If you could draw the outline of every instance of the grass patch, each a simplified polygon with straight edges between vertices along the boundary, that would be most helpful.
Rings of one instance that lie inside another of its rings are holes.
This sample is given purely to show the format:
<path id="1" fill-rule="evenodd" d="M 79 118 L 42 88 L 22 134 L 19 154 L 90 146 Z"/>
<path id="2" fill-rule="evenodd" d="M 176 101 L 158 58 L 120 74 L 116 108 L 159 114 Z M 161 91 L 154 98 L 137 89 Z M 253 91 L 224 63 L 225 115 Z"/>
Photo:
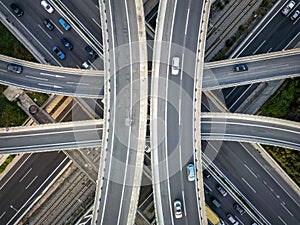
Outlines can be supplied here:
<path id="1" fill-rule="evenodd" d="M 300 78 L 295 79 L 287 80 L 282 87 L 279 92 L 272 96 L 269 101 L 267 101 L 261 109 L 260 114 L 265 116 L 269 116 L 279 118 L 300 122 Z M 296 183 L 300 187 L 300 153 L 299 151 L 282 148 L 274 146 L 263 146 L 267 151 L 275 160 Z"/>
<path id="2" fill-rule="evenodd" d="M 8 165 L 15 157 L 15 155 L 9 155 L 4 162 L 4 164 L 3 162 L 0 166 L 0 173 L 2 173 Z"/>
<path id="3" fill-rule="evenodd" d="M 12 57 L 30 61 L 37 62 L 36 61 L 29 51 L 23 46 L 21 42 L 18 41 L 2 23 L 0 23 L 0 54 L 6 55 Z M 27 115 L 14 103 L 8 101 L 2 94 L 6 87 L 7 86 L 0 85 L 0 127 L 21 126 L 26 119 L 27 119 Z M 37 104 L 40 105 L 48 98 L 48 95 L 41 93 L 28 92 L 29 96 L 33 98 L 33 99 L 37 99 Z"/>
<path id="4" fill-rule="evenodd" d="M 27 91 L 29 92 L 26 92 L 28 96 L 40 106 L 47 100 L 49 96 L 48 94 L 35 92 Z"/>
<path id="5" fill-rule="evenodd" d="M 6 88 L 6 86 L 0 85 L 0 127 L 6 127 L 17 126 L 21 126 L 27 118 L 28 117 L 27 114 L 24 113 L 22 109 L 19 108 L 16 103 L 10 102 L 8 101 L 2 93 Z"/>
<path id="6" fill-rule="evenodd" d="M 36 62 L 35 58 L 32 55 L 22 44 L 22 43 L 18 41 L 2 23 L 0 23 L 0 41 L 1 39 L 0 46 L 0 52 L 1 54 L 17 58 L 25 60 L 30 61 Z"/>
<path id="7" fill-rule="evenodd" d="M 230 50 L 233 45 L 247 32 L 254 23 L 260 19 L 265 15 L 266 15 L 273 5 L 271 0 L 264 0 L 260 5 L 259 7 L 252 15 L 244 25 L 241 25 L 236 33 L 228 39 L 227 39 L 225 43 L 225 47 L 218 52 L 213 58 L 211 61 L 216 61 L 226 59 L 230 53 Z"/>

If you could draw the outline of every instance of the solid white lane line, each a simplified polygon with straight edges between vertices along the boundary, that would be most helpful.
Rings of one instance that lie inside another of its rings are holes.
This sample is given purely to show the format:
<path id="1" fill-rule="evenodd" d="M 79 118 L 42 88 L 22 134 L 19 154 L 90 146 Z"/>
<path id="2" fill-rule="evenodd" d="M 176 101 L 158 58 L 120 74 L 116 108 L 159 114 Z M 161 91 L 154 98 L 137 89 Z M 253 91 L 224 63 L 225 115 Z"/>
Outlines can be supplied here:
<path id="1" fill-rule="evenodd" d="M 123 201 L 125 190 L 127 177 L 128 165 L 129 157 L 130 153 L 131 133 L 131 127 L 130 125 L 129 130 L 127 144 L 127 151 L 126 160 L 125 175 L 123 180 L 123 184 L 121 198 L 120 207 L 117 224 L 121 224 L 120 223 L 121 215 L 123 207 Z M 132 42 L 131 38 L 129 14 L 128 11 L 127 0 L 125 0 L 125 4 L 127 23 L 128 39 L 129 43 L 130 71 L 130 83 L 133 84 L 133 79 L 132 75 L 133 71 L 132 65 L 133 63 L 132 54 L 132 48 L 131 44 Z M 130 94 L 129 92 L 130 98 L 129 114 L 131 120 L 132 118 L 133 96 L 133 85 L 130 85 Z M 121 222 L 122 224 L 124 221 Z M 136 184 L 131 184 L 134 185 Z"/>
<path id="2" fill-rule="evenodd" d="M 20 169 L 27 161 L 32 155 L 32 154 L 31 152 L 28 156 L 21 164 L 14 172 L 7 180 L 0 188 L 0 190 L 13 178 L 11 177 L 15 177 L 14 176 Z"/>
<path id="3" fill-rule="evenodd" d="M 245 180 L 242 176 L 242 179 L 253 192 L 256 193 L 256 190 Z"/>
<path id="4" fill-rule="evenodd" d="M 1 214 L 0 219 L 6 214 L 6 211 L 5 211 Z"/>
<path id="5" fill-rule="evenodd" d="M 211 193 L 212 189 L 205 183 L 204 184 L 204 185 Z"/>
<path id="6" fill-rule="evenodd" d="M 59 32 L 63 35 L 64 34 L 62 30 L 50 19 L 49 19 Z"/>
<path id="7" fill-rule="evenodd" d="M 25 189 L 28 189 L 31 185 L 37 178 L 39 176 L 36 176 L 26 187 Z"/>
<path id="8" fill-rule="evenodd" d="M 42 28 L 38 23 L 38 27 L 47 35 L 49 39 L 53 39 L 52 38 L 44 29 L 45 28 Z"/>
<path id="9" fill-rule="evenodd" d="M 281 204 L 281 205 L 290 215 L 294 217 L 294 216 L 286 206 L 282 203 Z"/>
<path id="10" fill-rule="evenodd" d="M 273 19 L 277 14 L 278 13 L 274 13 L 274 15 L 272 15 L 272 16 L 261 28 L 251 39 L 252 40 L 249 40 L 245 46 L 240 52 L 239 54 L 234 57 L 237 58 L 238 58 L 243 51 L 244 53 L 244 51 L 255 39 L 265 28 Z M 261 21 L 257 27 L 260 27 L 258 26 L 264 22 L 265 21 Z M 235 53 L 237 51 L 236 49 Z M 252 33 L 254 32 L 253 30 Z M 238 50 L 240 49 L 239 47 Z"/>
<path id="11" fill-rule="evenodd" d="M 28 75 L 25 75 L 25 77 L 38 80 L 47 81 L 49 80 L 46 78 L 41 78 Z"/>
<path id="12" fill-rule="evenodd" d="M 23 182 L 22 181 L 29 173 L 32 169 L 31 167 L 19 181 L 19 182 Z"/>
<path id="13" fill-rule="evenodd" d="M 277 216 L 278 218 L 283 224 L 288 225 L 280 216 Z"/>
<path id="14" fill-rule="evenodd" d="M 274 126 L 272 126 L 271 129 L 276 130 L 292 133 L 296 134 L 300 134 L 300 132 L 288 129 L 276 127 Z M 257 124 L 247 124 L 247 127 L 254 127 L 269 128 L 270 130 L 270 126 L 263 125 Z M 232 122 L 228 121 L 227 120 L 226 125 L 238 125 L 245 126 L 245 122 Z M 212 121 L 214 125 L 215 124 L 224 124 L 224 121 Z M 206 120 L 202 121 L 202 124 L 211 123 L 211 121 L 207 121 Z M 252 120 L 247 120 L 247 119 L 244 121 L 248 121 L 253 122 Z M 277 125 L 276 123 L 275 125 Z"/>
<path id="15" fill-rule="evenodd" d="M 105 189 L 105 193 L 104 197 L 103 204 L 105 207 L 107 200 L 107 195 L 109 187 L 109 182 L 111 171 L 112 157 L 114 145 L 114 141 L 112 141 L 110 149 L 103 149 L 104 151 L 108 151 L 108 152 L 112 151 L 110 154 L 108 165 L 108 171 L 107 178 L 106 187 L 103 186 L 103 189 Z M 112 121 L 112 135 L 111 140 L 114 140 L 115 132 L 114 133 L 115 128 L 116 112 L 116 79 L 111 79 L 114 81 L 112 81 L 114 86 L 113 91 L 113 96 L 114 100 L 111 112 L 113 112 L 112 117 L 113 118 L 110 118 L 111 116 L 110 112 L 108 116 Z M 113 16 L 110 1 L 107 1 L 108 8 L 110 17 L 109 21 L 113 21 L 112 14 Z M 112 74 L 114 74 L 117 72 L 116 65 L 116 59 L 115 54 L 111 54 L 113 55 L 113 69 Z M 116 50 L 114 36 L 114 32 L 111 32 L 112 38 L 111 42 L 112 44 L 112 48 Z M 104 216 L 105 212 L 105 208 L 102 209 L 102 214 L 100 220 L 100 224 L 103 224 Z M 110 29 L 114 31 L 114 28 L 113 23 L 110 23 Z M 98 196 L 101 197 L 101 196 L 102 195 Z"/>
<path id="16" fill-rule="evenodd" d="M 251 173 L 256 179 L 257 177 L 257 176 L 245 163 L 244 165 Z"/>
<path id="17" fill-rule="evenodd" d="M 100 24 L 93 18 L 92 17 L 93 22 L 100 28 L 102 29 Z"/>
<path id="18" fill-rule="evenodd" d="M 237 87 L 234 87 L 225 97 L 225 99 L 228 99 L 232 93 L 236 90 Z"/>
<path id="19" fill-rule="evenodd" d="M 244 94 L 241 94 L 237 100 L 233 103 L 229 109 L 230 110 L 235 106 L 237 102 L 241 99 L 252 86 L 252 84 L 250 85 L 249 86 L 243 93 Z"/>
<path id="20" fill-rule="evenodd" d="M 295 35 L 293 39 L 284 47 L 284 51 L 298 36 L 299 36 L 300 32 L 298 32 L 297 35 Z"/>
<path id="21" fill-rule="evenodd" d="M 256 53 L 263 45 L 266 41 L 265 39 L 258 47 L 259 48 L 255 49 L 256 50 L 252 53 L 253 55 L 256 54 Z"/>

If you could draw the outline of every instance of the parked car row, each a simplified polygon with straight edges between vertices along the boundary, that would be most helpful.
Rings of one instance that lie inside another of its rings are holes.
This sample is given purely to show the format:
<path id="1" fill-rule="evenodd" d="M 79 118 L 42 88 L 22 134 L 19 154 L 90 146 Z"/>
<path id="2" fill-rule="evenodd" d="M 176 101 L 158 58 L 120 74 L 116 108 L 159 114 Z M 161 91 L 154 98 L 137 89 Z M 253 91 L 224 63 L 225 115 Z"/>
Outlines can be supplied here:
<path id="1" fill-rule="evenodd" d="M 291 1 L 281 10 L 283 11 L 281 11 L 283 15 L 288 16 L 289 12 L 291 12 L 294 8 L 296 5 L 295 1 Z M 300 11 L 299 10 L 295 10 L 293 14 L 291 14 L 290 18 L 292 21 L 297 19 L 299 17 L 300 13 Z"/>

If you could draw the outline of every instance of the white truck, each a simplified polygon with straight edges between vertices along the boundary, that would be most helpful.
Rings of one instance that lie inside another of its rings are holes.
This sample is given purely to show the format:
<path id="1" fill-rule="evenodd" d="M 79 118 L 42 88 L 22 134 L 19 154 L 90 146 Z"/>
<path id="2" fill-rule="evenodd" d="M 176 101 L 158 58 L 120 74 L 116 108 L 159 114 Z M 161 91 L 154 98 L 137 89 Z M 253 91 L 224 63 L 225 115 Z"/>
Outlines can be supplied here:
<path id="1" fill-rule="evenodd" d="M 282 14 L 285 15 L 286 15 L 293 9 L 296 4 L 294 1 L 290 1 L 282 10 Z"/>

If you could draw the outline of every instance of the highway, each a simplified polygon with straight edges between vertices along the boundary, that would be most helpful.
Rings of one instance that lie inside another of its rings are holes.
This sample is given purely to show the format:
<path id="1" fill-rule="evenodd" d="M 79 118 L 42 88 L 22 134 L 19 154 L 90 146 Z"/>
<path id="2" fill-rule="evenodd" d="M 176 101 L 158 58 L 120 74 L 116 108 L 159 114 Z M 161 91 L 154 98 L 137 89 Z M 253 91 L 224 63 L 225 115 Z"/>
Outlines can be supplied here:
<path id="1" fill-rule="evenodd" d="M 151 129 L 152 162 L 152 171 L 155 206 L 157 221 L 158 224 L 202 224 L 202 215 L 204 214 L 201 209 L 204 204 L 204 194 L 200 191 L 202 184 L 202 180 L 197 180 L 197 182 L 188 182 L 186 172 L 186 164 L 195 162 L 194 141 L 194 92 L 197 69 L 202 70 L 202 63 L 201 54 L 198 55 L 198 50 L 203 47 L 199 42 L 201 35 L 201 29 L 203 16 L 202 12 L 205 6 L 205 1 L 160 1 L 153 54 L 153 69 L 151 85 Z M 175 218 L 173 205 L 175 200 L 180 200 L 182 204 L 183 217 L 180 220 Z M 180 70 L 178 75 L 171 75 L 171 63 L 173 57 L 179 57 L 180 61 L 179 65 Z M 198 58 L 200 58 L 200 63 L 196 63 Z"/>
<path id="2" fill-rule="evenodd" d="M 290 49 L 294 48 L 300 39 L 299 31 L 300 27 L 300 23 L 296 21 L 294 22 L 290 20 L 288 16 L 282 15 L 281 10 L 285 5 L 288 1 L 278 1 L 278 3 L 270 10 L 268 14 L 249 35 L 245 38 L 241 44 L 233 53 L 230 58 L 242 57 L 256 54 L 260 54 L 279 51 Z M 231 112 L 235 112 L 239 107 L 256 88 L 258 84 L 253 84 L 240 87 L 224 89 L 223 93 L 226 105 Z M 299 3 L 295 8 L 300 9 Z"/>
<path id="3" fill-rule="evenodd" d="M 175 88 L 172 89 L 171 85 L 168 84 L 170 88 L 166 91 L 166 95 L 170 96 L 172 95 L 171 99 L 174 98 L 175 102 L 177 101 L 176 99 L 176 95 L 178 98 L 178 95 L 181 102 L 182 100 L 185 103 L 180 103 L 176 105 L 181 105 L 185 107 L 186 106 L 187 108 L 184 108 L 182 112 L 187 117 L 192 114 L 188 111 L 192 111 L 192 107 L 189 109 L 187 109 L 189 103 L 187 102 L 185 102 L 185 97 L 180 98 L 180 96 L 176 93 L 175 92 Z M 168 129 L 168 133 L 170 132 L 170 136 L 169 133 L 167 136 L 169 141 L 172 142 L 169 140 L 174 140 L 178 135 L 176 137 L 176 133 L 178 130 L 182 129 L 182 131 L 188 130 L 186 127 L 185 129 L 185 124 L 189 125 L 188 123 L 184 123 L 184 126 L 178 128 L 170 126 Z M 186 99 L 189 99 L 191 95 L 189 94 L 193 88 L 190 87 L 192 87 L 190 84 L 190 78 L 181 77 L 180 79 L 182 79 L 179 81 L 183 83 L 181 84 L 180 82 L 180 86 L 186 85 L 184 90 L 187 91 L 185 94 L 187 93 L 188 97 Z M 174 41 L 176 43 L 178 42 L 181 46 L 182 44 L 180 38 L 178 38 L 178 40 L 176 38 L 180 36 L 180 33 L 174 29 Z M 170 118 L 170 117 L 175 114 L 171 111 L 173 110 L 172 107 L 174 107 L 169 105 L 165 107 L 167 108 L 167 107 L 171 108 L 167 113 L 166 117 Z M 176 12 L 176 16 L 174 20 L 176 23 L 177 24 L 176 20 L 175 20 L 178 14 L 179 15 L 184 14 L 185 12 L 185 10 L 180 10 L 184 12 L 181 12 L 181 14 Z M 193 41 L 190 40 L 191 37 L 187 37 L 187 39 L 189 42 L 187 45 L 191 44 L 192 46 Z M 119 130 L 119 124 L 117 128 L 113 127 L 116 125 L 114 125 L 111 127 L 113 131 L 118 128 Z M 182 63 L 183 67 L 182 66 L 182 70 L 186 71 L 184 63 Z M 121 100 L 125 99 L 125 103 L 126 102 L 126 98 L 128 98 L 128 96 L 123 96 L 125 97 L 119 100 Z M 126 121 L 126 116 L 125 114 L 125 119 L 123 114 L 122 116 L 120 116 L 124 118 L 120 118 L 123 119 Z M 189 136 L 189 134 L 188 134 L 190 131 L 186 132 L 183 133 L 187 135 L 185 136 Z M 126 132 L 123 127 L 119 131 L 123 132 L 124 131 Z M 170 56 L 166 62 L 168 64 L 170 61 Z M 178 116 L 178 121 L 181 121 L 181 116 Z M 184 121 L 185 116 L 182 116 L 182 121 Z M 251 65 L 251 68 L 255 68 L 255 65 Z M 115 102 L 116 100 L 117 99 L 112 99 L 112 102 Z M 184 138 L 179 140 L 182 141 L 184 144 Z M 182 179 L 182 176 L 186 176 L 181 174 L 179 175 Z M 129 117 L 131 120 L 131 114 L 132 113 L 127 114 L 130 115 Z M 192 13 L 192 9 L 191 11 L 188 11 L 188 13 Z M 190 136 L 191 137 L 187 137 L 187 139 L 191 138 L 193 135 Z M 181 20 L 180 23 L 182 22 L 182 23 L 186 22 Z M 176 85 L 173 86 L 179 85 L 178 84 L 178 81 L 177 83 L 175 82 Z M 114 112 L 110 113 L 114 116 Z M 172 209 L 170 209 L 170 213 L 172 213 Z M 176 81 L 175 77 L 173 81 L 173 82 Z M 114 40 L 115 37 L 110 38 Z M 116 86 L 119 84 L 117 83 L 119 80 L 116 81 L 117 85 Z M 173 118 L 175 117 L 172 117 L 172 124 L 173 122 Z M 170 129 L 175 128 L 174 130 L 170 130 Z M 176 29 L 178 27 L 180 27 L 176 25 Z M 188 57 L 185 58 L 187 58 L 186 61 L 188 61 Z M 124 103 L 124 106 L 128 104 Z M 110 219 L 112 218 L 108 218 L 108 222 Z M 142 127 L 143 125 L 143 124 L 139 126 Z M 119 40 L 121 44 L 121 42 L 123 41 Z M 223 71 L 221 70 L 220 72 L 222 73 Z M 184 85 L 184 82 L 188 82 L 186 83 Z M 52 83 L 54 89 L 55 88 L 53 84 Z M 174 92 L 175 93 L 174 97 L 173 96 Z M 258 137 L 254 137 L 257 139 L 258 139 Z M 127 209 L 125 205 L 124 207 L 126 209 Z M 132 19 L 135 20 L 136 20 L 136 18 Z M 168 71 L 168 68 L 165 70 Z M 53 77 L 53 74 L 49 75 L 51 76 L 52 75 Z M 171 123 L 169 122 L 168 122 L 169 125 Z M 128 128 L 129 130 L 130 133 L 130 128 Z M 189 29 L 188 27 L 187 31 L 188 33 L 188 29 Z M 175 36 L 175 33 L 176 34 L 178 35 Z M 55 78 L 59 78 L 58 76 Z M 177 111 L 177 107 L 175 107 L 176 109 Z M 131 29 L 127 29 L 130 30 L 131 32 Z M 175 50 L 174 52 L 177 53 Z M 191 61 L 187 62 L 190 63 Z M 20 139 L 23 141 L 25 140 Z M 169 144 L 173 144 L 173 141 L 172 143 Z M 286 66 L 289 67 L 289 65 Z M 96 88 L 95 88 L 96 90 L 98 89 Z M 124 112 L 123 109 L 122 112 Z M 129 112 L 131 111 L 129 110 L 128 110 Z M 116 118 L 118 118 L 117 117 L 113 117 Z M 182 173 L 182 172 L 183 171 L 179 172 Z M 121 214 L 122 213 L 118 214 L 121 215 Z M 183 56 L 182 59 L 184 58 Z M 184 74 L 186 73 L 181 73 Z M 124 80 L 126 79 L 125 77 Z M 123 124 L 124 126 L 124 121 Z M 172 134 L 174 134 L 175 132 L 175 135 Z M 181 165 L 181 167 L 180 170 L 182 167 Z M 176 186 L 175 184 L 174 187 Z M 193 18 L 195 18 L 194 16 Z M 171 50 L 169 51 L 171 52 Z M 172 53 L 173 55 L 173 51 Z M 183 53 L 182 55 L 184 55 Z M 187 53 L 186 55 L 188 55 Z M 188 66 L 190 66 L 189 64 Z M 292 69 L 294 69 L 293 67 Z M 54 76 L 56 76 L 55 74 Z M 50 87 L 49 89 L 51 89 Z M 116 107 L 115 105 L 114 107 Z M 118 111 L 117 109 L 116 111 Z M 120 109 L 119 111 L 121 111 Z M 139 113 L 138 111 L 137 113 Z M 169 114 L 170 112 L 170 116 Z M 170 121 L 170 119 L 168 120 Z M 120 121 L 122 120 L 118 120 Z M 137 121 L 139 121 L 138 119 Z M 230 140 L 232 140 L 231 138 Z M 121 218 L 120 216 L 119 218 Z M 179 33 L 176 33 L 177 32 Z M 179 51 L 180 53 L 180 50 Z M 259 65 L 258 66 L 259 68 Z M 228 70 L 228 67 L 227 68 Z M 125 73 L 126 75 L 126 72 Z M 167 73 L 168 75 L 168 72 Z M 189 90 L 186 90 L 187 89 Z M 181 93 L 180 94 L 181 96 Z M 130 107 L 131 109 L 131 106 Z M 181 110 L 180 111 L 181 113 Z M 177 128 L 177 131 L 176 130 Z M 176 182 L 175 183 L 176 185 Z M 175 191 L 176 193 L 176 190 Z M 178 194 L 178 191 L 177 192 Z M 186 213 L 186 210 L 185 211 Z"/>
<path id="4" fill-rule="evenodd" d="M 0 224 L 14 224 L 24 212 L 42 193 L 49 184 L 51 182 L 56 178 L 59 173 L 70 161 L 64 153 L 60 152 L 46 152 L 42 154 L 28 154 L 24 155 L 14 168 L 10 170 L 6 177 L 2 178 L 0 182 L 0 195 L 1 199 L 0 212 L 1 215 L 0 220 Z"/>
<path id="5" fill-rule="evenodd" d="M 210 167 L 214 168 L 225 181 L 230 184 L 230 187 L 239 191 L 238 193 L 244 201 L 259 212 L 261 218 L 265 218 L 265 222 L 268 224 L 284 225 L 288 224 L 299 224 L 300 220 L 299 209 L 300 203 L 299 192 L 292 188 L 290 184 L 283 179 L 274 168 L 270 166 L 269 161 L 266 161 L 262 156 L 262 151 L 256 148 L 253 148 L 253 145 L 245 143 L 229 142 L 227 141 L 220 143 L 216 141 L 209 141 L 208 145 L 205 141 L 203 144 L 203 149 L 205 149 L 205 154 L 214 156 L 208 162 Z M 240 216 L 236 211 L 235 214 L 238 218 L 243 220 L 246 219 L 244 215 Z M 222 198 L 218 198 L 220 199 L 222 205 Z M 231 205 L 225 212 L 231 208 Z"/>
<path id="6" fill-rule="evenodd" d="M 249 142 L 265 144 L 300 150 L 300 142 L 298 137 L 300 132 L 300 128 L 299 123 L 280 119 L 250 115 L 221 113 L 202 113 L 203 117 L 201 123 L 203 140 L 214 140 L 237 141 Z M 74 148 L 93 147 L 97 147 L 101 146 L 102 134 L 102 120 L 86 120 L 88 121 L 71 122 L 56 124 L 52 124 L 33 126 L 29 129 L 25 127 L 5 128 L 1 128 L 0 133 L 1 146 L 0 151 L 4 153 L 15 153 L 20 152 L 66 150 Z M 189 153 L 181 153 L 182 160 L 191 160 Z M 175 148 L 168 154 L 178 154 L 179 150 Z M 35 137 L 28 140 L 28 136 Z M 173 137 L 178 140 L 178 136 Z M 253 129 L 245 129 L 250 127 Z M 23 143 L 28 143 L 27 145 Z"/>
<path id="7" fill-rule="evenodd" d="M 300 75 L 300 71 L 299 60 L 300 58 L 299 49 L 294 49 L 296 50 L 282 51 L 269 53 L 260 55 L 256 55 L 220 61 L 213 62 L 205 64 L 204 71 L 202 86 L 203 91 L 225 88 L 243 85 L 248 84 L 259 83 L 274 80 L 290 78 L 296 77 Z M 248 71 L 238 72 L 233 72 L 233 65 L 247 64 L 248 68 Z"/>
<path id="8" fill-rule="evenodd" d="M 103 88 L 98 88 L 104 86 L 104 72 L 99 70 L 94 71 L 88 70 L 69 68 L 63 68 L 55 66 L 45 65 L 25 61 L 1 55 L 0 58 L 0 83 L 7 85 L 11 85 L 30 90 L 48 93 L 61 94 L 68 96 L 84 97 L 89 98 L 95 98 L 104 97 Z M 225 88 L 242 85 L 281 79 L 296 77 L 300 75 L 300 67 L 298 63 L 300 55 L 299 49 L 291 50 L 239 58 L 214 62 L 205 64 L 202 87 L 203 91 Z M 23 72 L 20 74 L 9 73 L 5 67 L 12 62 L 23 66 Z M 238 73 L 233 71 L 233 65 L 246 63 L 250 69 L 247 71 Z"/>
<path id="9" fill-rule="evenodd" d="M 101 13 L 101 23 L 103 27 L 103 39 L 105 63 L 105 85 L 104 94 L 105 106 L 104 119 L 105 119 L 102 148 L 95 201 L 95 208 L 93 214 L 93 224 L 134 224 L 141 182 L 144 156 L 145 140 L 146 139 L 148 82 L 147 78 L 148 74 L 147 63 L 146 37 L 144 25 L 145 23 L 144 18 L 142 1 L 127 1 L 109 0 L 107 1 L 99 1 Z"/>
<path id="10" fill-rule="evenodd" d="M 213 113 L 203 113 L 201 125 L 202 129 L 201 133 L 204 140 L 211 140 L 234 141 L 250 142 L 263 144 L 283 147 L 298 150 L 300 150 L 300 142 L 299 138 L 300 130 L 300 123 L 272 118 L 258 116 L 239 114 Z"/>
<path id="11" fill-rule="evenodd" d="M 73 149 L 79 148 L 90 147 L 97 147 L 101 146 L 102 132 L 102 120 L 98 120 L 92 121 L 89 120 L 81 122 L 73 122 L 54 124 L 50 124 L 35 126 L 30 126 L 30 128 L 24 132 L 23 127 L 9 128 L 1 128 L 1 133 L 0 138 L 1 142 L 0 153 L 19 152 L 28 152 L 49 151 Z"/>
<path id="12" fill-rule="evenodd" d="M 84 61 L 88 60 L 92 63 L 92 67 L 103 69 L 103 60 L 93 60 L 84 49 L 87 45 L 88 40 L 82 32 L 79 32 L 79 28 L 70 20 L 67 21 L 71 24 L 71 29 L 67 31 L 57 22 L 59 18 L 65 16 L 58 13 L 62 11 L 56 10 L 50 14 L 38 3 L 32 5 L 30 0 L 26 0 L 17 3 L 24 11 L 24 15 L 21 17 L 16 17 L 11 10 L 9 4 L 14 1 L 0 1 L 0 9 L 5 18 L 1 18 L 14 32 L 14 34 L 20 36 L 25 42 L 24 44 L 32 49 L 33 54 L 40 62 L 49 63 L 53 65 L 65 66 L 66 67 L 81 68 Z M 64 60 L 60 60 L 51 49 L 55 44 L 65 53 L 66 57 Z M 72 51 L 68 50 L 61 42 L 62 37 L 66 38 L 71 42 L 74 47 Z M 43 19 L 49 19 L 54 25 L 54 29 L 51 31 L 47 29 L 43 23 Z M 87 1 L 84 5 L 94 5 L 92 1 Z"/>
<path id="13" fill-rule="evenodd" d="M 60 94 L 71 96 L 83 96 L 91 98 L 96 98 L 103 97 L 103 92 L 104 80 L 103 71 L 97 71 L 69 68 L 63 68 L 56 66 L 45 65 L 16 59 L 2 55 L 0 62 L 0 83 L 7 85 L 11 85 L 30 90 L 49 93 Z M 23 66 L 23 72 L 19 74 L 8 72 L 6 68 L 9 63 L 15 63 Z"/>

